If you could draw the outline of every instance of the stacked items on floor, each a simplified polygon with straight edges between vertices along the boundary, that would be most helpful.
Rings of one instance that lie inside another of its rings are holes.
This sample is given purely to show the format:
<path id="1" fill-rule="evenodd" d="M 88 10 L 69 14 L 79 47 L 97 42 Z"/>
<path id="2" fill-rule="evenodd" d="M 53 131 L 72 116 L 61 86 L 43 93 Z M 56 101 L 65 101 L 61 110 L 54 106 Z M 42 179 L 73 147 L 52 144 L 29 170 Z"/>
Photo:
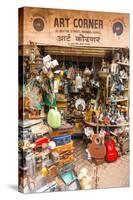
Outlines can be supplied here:
<path id="1" fill-rule="evenodd" d="M 40 70 L 30 70 L 28 75 L 25 70 L 28 68 L 28 65 L 33 69 L 33 65 L 39 57 L 34 56 L 34 59 L 26 62 L 24 66 L 24 76 L 23 85 L 20 84 L 19 97 L 19 170 L 19 187 L 20 191 L 25 193 L 39 191 L 41 187 L 44 190 L 46 190 L 50 187 L 57 188 L 57 184 L 55 183 L 55 179 L 58 175 L 58 169 L 69 163 L 70 163 L 74 160 L 73 151 L 73 142 L 70 135 L 65 135 L 58 137 L 50 138 L 49 133 L 61 127 L 67 128 L 69 124 L 65 123 L 62 127 L 62 122 L 64 114 L 63 110 L 66 106 L 67 103 L 64 95 L 60 95 L 55 96 L 58 90 L 58 79 L 55 80 L 53 74 L 52 69 L 59 64 L 58 63 L 57 60 L 52 60 L 49 54 L 42 59 L 41 57 L 39 61 L 40 63 L 41 61 Z M 56 97 L 59 103 L 56 108 Z M 59 111 L 57 110 L 59 105 Z M 73 128 L 70 125 L 69 128 Z"/>
<path id="2" fill-rule="evenodd" d="M 59 167 L 63 167 L 63 166 L 72 162 L 73 160 L 74 162 L 74 153 L 73 155 L 74 151 L 73 142 L 71 139 L 71 136 L 69 135 L 63 135 L 65 136 L 61 136 L 53 138 L 53 139 L 56 143 L 56 149 L 55 147 L 52 151 L 53 158 L 57 153 L 59 156 Z"/>
<path id="3" fill-rule="evenodd" d="M 55 142 L 56 146 L 53 150 L 53 159 L 54 157 L 56 158 L 58 154 L 59 162 L 59 166 L 61 167 L 65 165 L 66 164 L 70 163 L 74 160 L 73 151 L 73 141 L 71 139 L 71 135 L 69 134 L 63 134 L 63 135 L 55 137 L 50 138 Z M 53 109 L 53 108 L 49 110 L 47 118 L 48 124 L 52 129 L 54 133 L 54 130 L 58 130 L 60 127 L 65 128 L 65 123 L 64 126 L 62 126 L 61 115 L 57 109 L 58 108 Z M 71 129 L 71 126 L 70 127 Z M 67 129 L 66 130 L 67 132 Z"/>
<path id="4" fill-rule="evenodd" d="M 21 121 L 20 120 L 19 129 L 19 173 L 20 171 L 19 178 L 19 182 L 20 180 L 19 187 L 20 191 L 22 191 L 26 193 L 33 192 L 34 192 L 53 180 L 56 175 L 57 177 L 57 168 L 55 160 L 54 163 L 50 157 L 52 147 L 53 148 L 55 148 L 55 143 L 51 141 L 50 142 L 49 133 L 49 129 L 47 125 L 44 125 L 42 120 L 26 120 L 21 123 Z"/>

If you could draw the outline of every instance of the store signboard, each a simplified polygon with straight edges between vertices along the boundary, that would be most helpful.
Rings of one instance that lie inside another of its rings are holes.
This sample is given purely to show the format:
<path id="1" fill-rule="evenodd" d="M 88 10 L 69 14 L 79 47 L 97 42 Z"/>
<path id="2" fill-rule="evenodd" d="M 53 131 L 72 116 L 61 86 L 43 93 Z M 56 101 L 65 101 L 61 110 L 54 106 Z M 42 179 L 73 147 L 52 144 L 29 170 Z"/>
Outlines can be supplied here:
<path id="1" fill-rule="evenodd" d="M 23 34 L 21 34 L 19 40 L 20 44 L 29 44 L 29 41 L 35 42 L 39 45 L 50 45 L 76 47 L 76 46 L 109 47 L 129 47 L 129 14 L 125 13 L 118 13 L 96 12 L 85 11 L 67 10 L 52 9 L 40 8 L 29 8 L 25 7 L 27 8 L 23 8 L 23 16 L 24 17 L 20 16 L 20 34 L 23 30 Z"/>

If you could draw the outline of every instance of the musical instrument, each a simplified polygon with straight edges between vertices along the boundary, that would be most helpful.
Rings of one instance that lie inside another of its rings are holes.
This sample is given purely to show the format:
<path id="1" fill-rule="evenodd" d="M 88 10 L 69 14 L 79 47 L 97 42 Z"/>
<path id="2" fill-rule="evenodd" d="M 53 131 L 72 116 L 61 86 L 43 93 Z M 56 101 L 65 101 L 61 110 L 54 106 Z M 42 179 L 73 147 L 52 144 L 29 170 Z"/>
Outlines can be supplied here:
<path id="1" fill-rule="evenodd" d="M 118 156 L 118 153 L 116 149 L 115 148 L 115 144 L 114 140 L 110 137 L 110 134 L 107 140 L 105 140 L 106 151 L 106 155 L 105 158 L 107 162 L 112 162 L 116 160 L 117 160 Z"/>
<path id="2" fill-rule="evenodd" d="M 118 153 L 115 148 L 115 143 L 113 139 L 110 139 L 106 141 L 105 140 L 106 152 L 107 150 L 106 155 L 105 157 L 106 161 L 111 162 L 115 161 L 117 159 L 118 155 Z"/>
<path id="3" fill-rule="evenodd" d="M 97 133 L 92 136 L 92 143 L 88 145 L 88 149 L 90 153 L 92 158 L 98 158 L 96 159 L 104 158 L 106 154 L 106 148 L 104 144 L 104 136 L 101 137 L 98 132 L 99 132 L 98 119 L 97 120 Z"/>

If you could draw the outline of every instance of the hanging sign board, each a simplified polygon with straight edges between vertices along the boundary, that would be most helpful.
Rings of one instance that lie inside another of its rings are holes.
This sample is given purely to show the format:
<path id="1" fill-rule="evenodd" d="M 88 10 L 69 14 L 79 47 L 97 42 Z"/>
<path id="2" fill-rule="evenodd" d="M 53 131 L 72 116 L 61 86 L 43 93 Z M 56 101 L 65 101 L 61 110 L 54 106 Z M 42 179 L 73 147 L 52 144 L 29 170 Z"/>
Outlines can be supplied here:
<path id="1" fill-rule="evenodd" d="M 129 14 L 123 13 L 113 13 L 85 11 L 67 10 L 54 9 L 40 8 L 29 8 L 20 8 L 19 13 L 19 31 L 20 29 L 19 39 L 20 45 L 25 44 L 29 44 L 29 40 L 35 42 L 39 45 L 50 45 L 76 47 L 76 46 L 108 47 L 129 47 Z"/>

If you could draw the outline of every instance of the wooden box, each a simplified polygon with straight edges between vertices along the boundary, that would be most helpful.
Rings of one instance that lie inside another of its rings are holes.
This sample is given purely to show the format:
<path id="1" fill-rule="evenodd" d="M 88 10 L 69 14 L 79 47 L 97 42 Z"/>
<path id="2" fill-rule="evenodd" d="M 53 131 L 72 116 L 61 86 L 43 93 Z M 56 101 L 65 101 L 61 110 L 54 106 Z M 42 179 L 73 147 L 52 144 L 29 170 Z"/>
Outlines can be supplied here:
<path id="1" fill-rule="evenodd" d="M 65 159 L 61 159 L 59 162 L 59 166 L 62 167 L 65 165 L 70 163 L 74 161 L 74 157 L 75 156 L 71 155 Z"/>
<path id="2" fill-rule="evenodd" d="M 67 144 L 61 146 L 57 146 L 56 148 L 52 150 L 54 152 L 55 151 L 59 153 L 59 154 L 64 152 L 67 151 L 74 149 L 73 148 L 73 142 L 71 139 L 71 142 Z"/>

